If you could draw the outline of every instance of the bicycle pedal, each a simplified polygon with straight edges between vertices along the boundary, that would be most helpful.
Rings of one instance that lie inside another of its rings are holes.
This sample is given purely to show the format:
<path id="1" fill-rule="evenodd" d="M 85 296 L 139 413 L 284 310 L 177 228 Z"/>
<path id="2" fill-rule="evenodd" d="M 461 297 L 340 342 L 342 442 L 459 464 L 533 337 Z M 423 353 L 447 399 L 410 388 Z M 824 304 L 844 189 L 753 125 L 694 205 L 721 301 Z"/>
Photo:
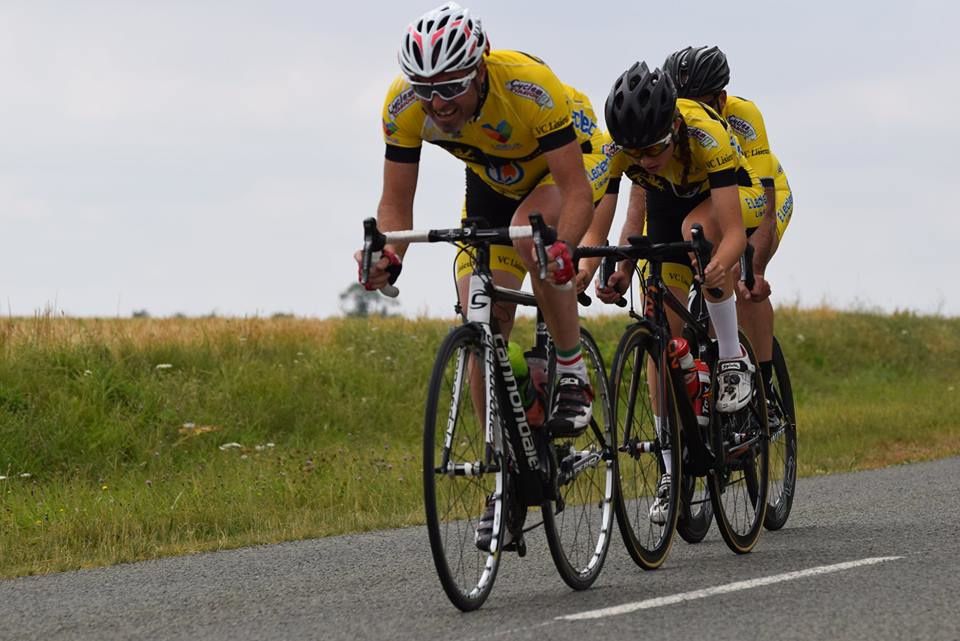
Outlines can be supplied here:
<path id="1" fill-rule="evenodd" d="M 502 547 L 502 550 L 506 552 L 517 552 L 519 557 L 524 557 L 527 552 L 527 548 L 525 540 L 523 536 L 521 536 Z"/>

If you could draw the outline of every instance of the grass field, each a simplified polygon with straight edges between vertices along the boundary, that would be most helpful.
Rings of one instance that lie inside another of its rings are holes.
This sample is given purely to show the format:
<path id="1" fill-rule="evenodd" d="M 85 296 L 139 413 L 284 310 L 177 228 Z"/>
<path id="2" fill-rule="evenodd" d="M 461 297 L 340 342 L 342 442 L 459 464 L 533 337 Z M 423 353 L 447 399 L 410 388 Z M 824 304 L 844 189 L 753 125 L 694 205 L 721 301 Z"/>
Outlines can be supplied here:
<path id="1" fill-rule="evenodd" d="M 0 577 L 35 574 L 199 551 L 421 523 L 420 441 L 423 401 L 434 352 L 453 321 L 392 319 L 74 319 L 40 316 L 0 320 Z M 854 470 L 960 454 L 960 319 L 780 308 L 776 327 L 791 369 L 798 407 L 801 475 Z M 626 318 L 605 317 L 585 321 L 610 359 Z M 531 336 L 530 322 L 520 322 L 517 337 Z"/>

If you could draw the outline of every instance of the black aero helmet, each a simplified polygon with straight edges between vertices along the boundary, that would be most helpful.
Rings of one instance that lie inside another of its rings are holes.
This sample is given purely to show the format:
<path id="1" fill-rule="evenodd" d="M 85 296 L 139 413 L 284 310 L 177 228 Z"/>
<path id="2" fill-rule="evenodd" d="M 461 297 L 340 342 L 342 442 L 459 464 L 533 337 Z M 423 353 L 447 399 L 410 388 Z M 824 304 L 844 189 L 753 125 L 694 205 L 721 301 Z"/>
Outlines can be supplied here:
<path id="1" fill-rule="evenodd" d="M 638 62 L 629 68 L 613 85 L 605 105 L 605 118 L 607 127 L 614 141 L 619 145 L 632 148 L 646 147 L 663 138 L 672 126 L 676 108 L 677 93 L 671 78 L 659 69 L 649 70 L 645 62 Z"/>
<path id="2" fill-rule="evenodd" d="M 717 93 L 724 89 L 730 80 L 730 73 L 726 56 L 718 47 L 688 47 L 670 54 L 664 62 L 664 71 L 670 75 L 676 86 L 679 98 L 695 98 Z"/>

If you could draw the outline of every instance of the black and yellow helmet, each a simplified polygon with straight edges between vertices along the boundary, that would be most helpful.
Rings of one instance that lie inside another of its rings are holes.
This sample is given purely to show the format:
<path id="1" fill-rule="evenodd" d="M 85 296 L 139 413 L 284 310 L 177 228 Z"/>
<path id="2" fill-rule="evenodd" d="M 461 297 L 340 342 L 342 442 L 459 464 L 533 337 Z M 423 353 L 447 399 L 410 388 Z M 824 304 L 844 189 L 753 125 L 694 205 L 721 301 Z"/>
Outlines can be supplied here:
<path id="1" fill-rule="evenodd" d="M 620 146 L 634 148 L 646 147 L 663 138 L 672 125 L 676 109 L 677 91 L 671 78 L 659 69 L 649 70 L 645 62 L 637 62 L 621 75 L 613 85 L 605 105 L 606 126 L 614 141 Z"/>
<path id="2" fill-rule="evenodd" d="M 730 80 L 730 69 L 725 55 L 717 46 L 686 47 L 669 55 L 664 62 L 663 70 L 672 78 L 680 98 L 697 98 L 717 93 L 724 89 Z"/>

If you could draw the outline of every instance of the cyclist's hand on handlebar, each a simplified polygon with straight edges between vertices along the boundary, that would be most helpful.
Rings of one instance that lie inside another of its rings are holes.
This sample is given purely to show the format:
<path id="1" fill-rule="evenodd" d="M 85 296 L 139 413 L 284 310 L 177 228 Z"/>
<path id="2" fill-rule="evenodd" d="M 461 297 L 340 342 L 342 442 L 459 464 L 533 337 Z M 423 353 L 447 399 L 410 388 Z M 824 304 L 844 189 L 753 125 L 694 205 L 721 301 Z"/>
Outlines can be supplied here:
<path id="1" fill-rule="evenodd" d="M 703 286 L 709 288 L 722 288 L 726 283 L 726 279 L 729 272 L 716 258 L 712 258 L 704 270 L 704 279 Z"/>
<path id="2" fill-rule="evenodd" d="M 630 283 L 630 276 L 619 270 L 615 270 L 610 276 L 606 285 L 597 282 L 595 290 L 597 298 L 607 304 L 614 304 L 621 299 L 629 287 Z"/>
<path id="3" fill-rule="evenodd" d="M 592 275 L 590 271 L 586 269 L 580 269 L 576 276 L 576 290 L 578 294 L 583 293 L 589 285 Z"/>
<path id="4" fill-rule="evenodd" d="M 367 282 L 364 286 L 366 290 L 371 291 L 379 290 L 389 284 L 393 284 L 397 279 L 402 269 L 402 263 L 400 258 L 395 252 L 388 248 L 384 248 L 380 259 L 376 262 L 371 264 Z M 361 270 L 363 250 L 355 252 L 354 257 L 358 265 L 358 281 L 362 278 Z"/>
<path id="5" fill-rule="evenodd" d="M 563 285 L 570 281 L 574 278 L 574 265 L 570 249 L 566 242 L 559 240 L 547 247 L 547 254 L 548 262 L 546 266 L 547 272 L 547 279 L 558 285 Z M 534 252 L 534 258 L 536 261 L 536 255 Z"/>
<path id="6" fill-rule="evenodd" d="M 737 281 L 738 298 L 758 303 L 767 299 L 771 293 L 771 288 L 769 283 L 762 274 L 754 273 L 754 285 L 753 289 L 747 289 L 745 282 L 741 280 Z"/>

